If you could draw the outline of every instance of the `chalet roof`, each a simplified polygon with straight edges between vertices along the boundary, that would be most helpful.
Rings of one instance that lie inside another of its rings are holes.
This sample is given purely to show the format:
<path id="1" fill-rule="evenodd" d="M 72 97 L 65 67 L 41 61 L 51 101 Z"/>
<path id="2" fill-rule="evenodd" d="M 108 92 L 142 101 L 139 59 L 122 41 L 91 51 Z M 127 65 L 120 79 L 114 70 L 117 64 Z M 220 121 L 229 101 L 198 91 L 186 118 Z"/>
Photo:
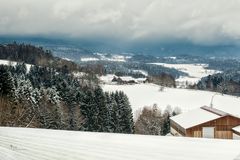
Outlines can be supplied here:
<path id="1" fill-rule="evenodd" d="M 240 125 L 231 129 L 235 131 L 239 133 L 240 133 Z"/>
<path id="2" fill-rule="evenodd" d="M 216 114 L 220 116 L 224 116 L 229 115 L 229 114 L 216 108 L 205 106 L 201 107 L 201 109 L 203 109 L 212 113 Z"/>
<path id="3" fill-rule="evenodd" d="M 207 109 L 198 108 L 182 114 L 175 116 L 170 118 L 171 120 L 178 124 L 185 129 L 187 129 L 200 124 L 222 117 L 223 116 L 218 114 L 205 110 Z"/>

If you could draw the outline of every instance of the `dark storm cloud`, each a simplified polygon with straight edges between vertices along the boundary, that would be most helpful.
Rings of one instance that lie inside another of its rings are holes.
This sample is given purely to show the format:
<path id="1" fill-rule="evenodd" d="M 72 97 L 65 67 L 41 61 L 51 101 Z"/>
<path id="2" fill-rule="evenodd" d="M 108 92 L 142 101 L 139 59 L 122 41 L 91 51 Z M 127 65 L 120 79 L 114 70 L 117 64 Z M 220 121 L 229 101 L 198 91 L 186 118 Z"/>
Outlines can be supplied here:
<path id="1" fill-rule="evenodd" d="M 108 38 L 126 42 L 149 41 L 172 41 L 183 40 L 198 44 L 238 43 L 240 36 L 240 0 L 150 0 L 63 0 L 0 0 L 0 35 L 62 35 L 75 38 Z"/>

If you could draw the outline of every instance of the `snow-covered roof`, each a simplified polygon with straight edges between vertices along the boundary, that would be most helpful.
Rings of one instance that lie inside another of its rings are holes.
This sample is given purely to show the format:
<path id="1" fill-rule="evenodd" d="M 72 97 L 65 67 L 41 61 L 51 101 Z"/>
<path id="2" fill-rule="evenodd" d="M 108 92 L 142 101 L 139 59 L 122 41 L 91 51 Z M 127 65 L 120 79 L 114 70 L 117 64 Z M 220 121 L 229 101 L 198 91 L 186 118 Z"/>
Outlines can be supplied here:
<path id="1" fill-rule="evenodd" d="M 239 133 L 240 133 L 240 125 L 231 129 L 235 131 Z"/>
<path id="2" fill-rule="evenodd" d="M 178 124 L 185 129 L 187 129 L 194 126 L 210 121 L 221 117 L 221 116 L 205 110 L 201 108 L 197 108 L 199 109 L 195 109 L 173 117 L 171 117 L 171 120 Z"/>
<path id="3" fill-rule="evenodd" d="M 216 108 L 205 106 L 201 107 L 201 109 L 203 109 L 207 111 L 211 112 L 220 116 L 224 116 L 229 115 L 229 114 Z"/>
<path id="4" fill-rule="evenodd" d="M 74 131 L 65 131 L 41 129 L 17 128 L 8 128 L 0 127 L 0 160 L 7 160 L 64 160 L 100 160 L 98 159 L 107 160 L 160 160 L 158 159 L 167 160 L 229 160 L 238 159 L 240 154 L 240 144 L 239 140 L 230 140 L 188 138 L 184 137 L 148 136 L 128 134 L 119 134 L 97 133 Z"/>

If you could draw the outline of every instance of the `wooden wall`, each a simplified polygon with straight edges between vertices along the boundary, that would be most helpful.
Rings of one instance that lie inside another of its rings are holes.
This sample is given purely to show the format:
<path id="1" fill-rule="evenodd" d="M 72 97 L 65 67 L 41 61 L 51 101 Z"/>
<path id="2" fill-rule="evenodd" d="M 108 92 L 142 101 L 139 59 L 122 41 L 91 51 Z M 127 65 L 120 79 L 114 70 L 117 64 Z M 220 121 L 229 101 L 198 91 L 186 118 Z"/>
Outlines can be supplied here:
<path id="1" fill-rule="evenodd" d="M 233 128 L 236 126 L 240 125 L 240 119 L 232 116 L 228 115 L 212 121 L 207 122 L 203 124 L 195 126 L 186 130 L 186 136 L 191 137 L 202 137 L 202 128 L 205 127 L 215 127 L 215 138 L 227 139 L 231 139 L 233 138 L 233 134 L 232 129 Z"/>

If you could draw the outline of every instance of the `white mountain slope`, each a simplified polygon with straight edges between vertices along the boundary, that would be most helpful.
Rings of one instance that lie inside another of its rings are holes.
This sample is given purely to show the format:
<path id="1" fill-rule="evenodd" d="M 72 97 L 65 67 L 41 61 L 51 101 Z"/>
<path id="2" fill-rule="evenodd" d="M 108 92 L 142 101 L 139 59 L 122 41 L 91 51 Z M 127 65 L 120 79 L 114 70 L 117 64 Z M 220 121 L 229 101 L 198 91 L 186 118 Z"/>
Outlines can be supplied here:
<path id="1" fill-rule="evenodd" d="M 72 131 L 63 131 L 39 129 L 15 128 L 10 128 L 0 127 L 0 159 L 3 160 L 100 160 L 98 159 L 107 160 L 160 160 L 158 159 L 165 160 L 239 160 L 240 150 L 240 141 L 228 140 L 206 139 L 175 137 L 148 136 L 120 134 L 95 133 Z"/>

